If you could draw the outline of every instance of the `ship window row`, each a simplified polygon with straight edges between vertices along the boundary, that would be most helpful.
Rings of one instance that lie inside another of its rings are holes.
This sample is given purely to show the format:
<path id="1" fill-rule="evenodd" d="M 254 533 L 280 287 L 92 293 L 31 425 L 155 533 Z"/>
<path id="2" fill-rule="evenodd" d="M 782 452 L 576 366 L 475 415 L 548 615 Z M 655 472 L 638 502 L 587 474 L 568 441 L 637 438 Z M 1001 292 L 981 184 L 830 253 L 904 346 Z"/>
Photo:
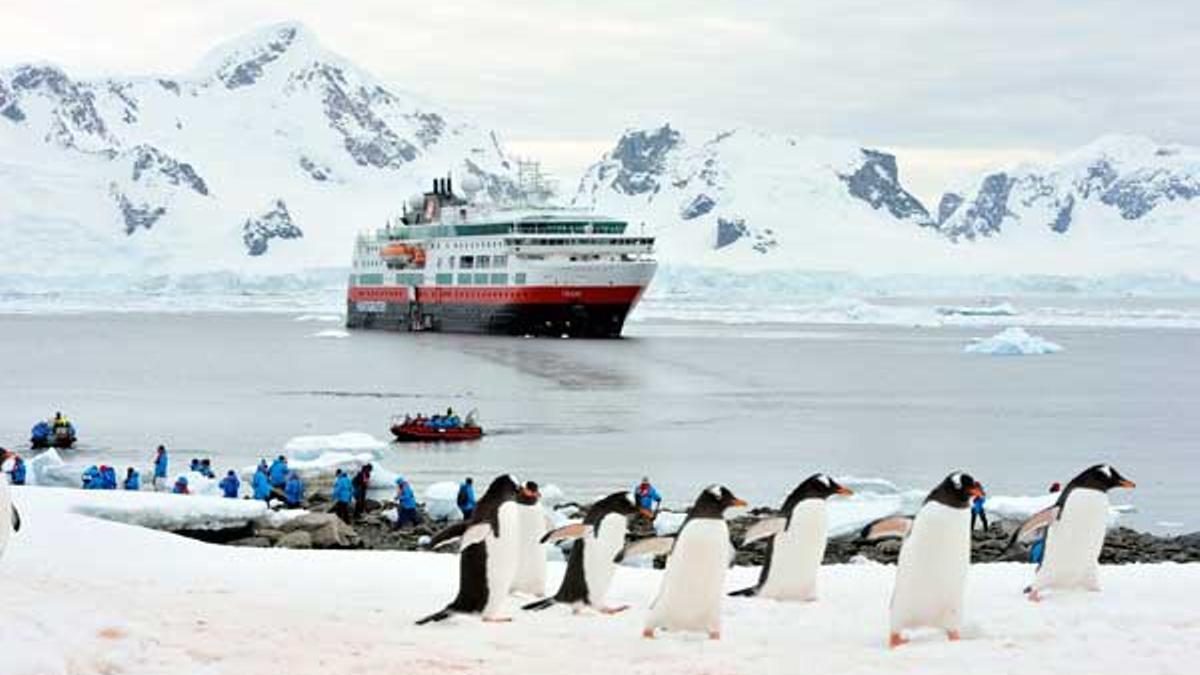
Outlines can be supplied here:
<path id="1" fill-rule="evenodd" d="M 561 238 L 527 239 L 523 238 L 517 239 L 510 239 L 509 243 L 515 246 L 605 246 L 636 245 L 651 246 L 655 240 L 651 237 L 642 238 L 632 237 L 610 239 L 600 238 L 583 239 Z"/>
<path id="2" fill-rule="evenodd" d="M 576 221 L 578 222 L 523 222 L 516 224 L 508 223 L 464 224 L 452 224 L 421 226 L 408 226 L 389 229 L 386 236 L 390 239 L 398 239 L 402 240 L 459 237 L 492 236 L 511 233 L 515 230 L 520 233 L 531 234 L 624 234 L 628 223 L 618 221 L 602 222 Z"/>
<path id="3" fill-rule="evenodd" d="M 507 255 L 485 256 L 463 256 L 458 259 L 458 269 L 476 269 L 503 268 L 507 266 Z M 455 266 L 455 257 L 447 258 L 449 267 L 453 269 Z M 439 259 L 438 266 L 443 267 L 443 259 Z"/>
<path id="4" fill-rule="evenodd" d="M 384 275 L 381 273 L 370 273 L 366 274 L 358 274 L 357 285 L 383 285 L 384 281 Z"/>
<path id="5" fill-rule="evenodd" d="M 452 273 L 438 273 L 435 278 L 437 285 L 447 286 L 454 285 L 456 281 L 458 286 L 480 286 L 484 285 L 501 286 L 508 285 L 510 276 L 506 273 L 460 273 L 456 275 Z M 513 277 L 513 285 L 524 285 L 526 281 L 526 273 L 516 273 Z"/>

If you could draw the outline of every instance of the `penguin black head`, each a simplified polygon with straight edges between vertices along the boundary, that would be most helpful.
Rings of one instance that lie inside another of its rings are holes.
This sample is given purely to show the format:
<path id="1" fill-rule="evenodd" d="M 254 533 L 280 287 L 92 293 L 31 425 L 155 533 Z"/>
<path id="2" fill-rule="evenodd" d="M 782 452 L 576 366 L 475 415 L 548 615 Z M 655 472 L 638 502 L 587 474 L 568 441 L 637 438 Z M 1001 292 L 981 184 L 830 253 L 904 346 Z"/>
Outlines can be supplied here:
<path id="1" fill-rule="evenodd" d="M 797 486 L 786 500 L 785 506 L 793 506 L 806 499 L 826 499 L 835 495 L 852 495 L 853 491 L 841 485 L 825 473 L 816 473 L 806 479 Z"/>
<path id="2" fill-rule="evenodd" d="M 1107 464 L 1097 464 L 1087 469 L 1080 474 L 1071 482 L 1074 487 L 1094 489 L 1104 492 L 1114 488 L 1133 488 L 1137 485 L 1123 476 L 1114 468 Z"/>
<path id="3" fill-rule="evenodd" d="M 606 515 L 613 514 L 627 516 L 640 515 L 650 520 L 654 519 L 653 512 L 638 507 L 632 494 L 626 490 L 610 494 L 593 504 L 589 510 L 584 522 L 588 524 L 599 523 Z"/>
<path id="4" fill-rule="evenodd" d="M 524 490 L 510 473 L 496 477 L 491 483 L 480 501 L 499 502 L 513 500 Z"/>
<path id="5" fill-rule="evenodd" d="M 714 484 L 702 491 L 689 512 L 689 517 L 696 518 L 722 518 L 725 510 L 731 507 L 747 506 L 746 502 L 738 498 L 726 487 Z"/>
<path id="6" fill-rule="evenodd" d="M 951 508 L 967 508 L 974 497 L 984 496 L 983 486 L 971 476 L 963 472 L 954 472 L 947 476 L 927 497 L 926 502 L 935 501 Z"/>
<path id="7" fill-rule="evenodd" d="M 524 485 L 519 488 L 516 499 L 518 503 L 525 505 L 530 505 L 537 504 L 540 498 L 540 492 L 538 484 L 533 481 L 527 481 Z"/>

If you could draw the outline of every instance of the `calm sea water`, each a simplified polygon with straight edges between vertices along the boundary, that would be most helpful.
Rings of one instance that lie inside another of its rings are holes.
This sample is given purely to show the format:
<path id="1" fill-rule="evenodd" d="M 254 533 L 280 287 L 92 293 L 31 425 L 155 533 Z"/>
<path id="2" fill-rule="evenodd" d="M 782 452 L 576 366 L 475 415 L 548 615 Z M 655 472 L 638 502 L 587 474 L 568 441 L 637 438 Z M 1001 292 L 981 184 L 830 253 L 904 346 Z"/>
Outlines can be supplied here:
<path id="1" fill-rule="evenodd" d="M 1126 522 L 1141 528 L 1165 531 L 1200 529 L 1200 331 L 1175 329 L 1057 328 L 1034 331 L 1065 346 L 1060 354 L 1037 357 L 987 357 L 961 352 L 970 337 L 995 333 L 994 329 L 754 325 L 646 321 L 631 325 L 627 340 L 590 341 L 357 332 L 342 340 L 313 336 L 338 324 L 297 321 L 293 314 L 90 314 L 0 317 L 0 444 L 23 449 L 32 423 L 62 408 L 79 425 L 84 448 L 67 456 L 70 461 L 148 465 L 152 447 L 163 441 L 174 450 L 175 460 L 211 455 L 219 468 L 239 467 L 276 452 L 291 436 L 357 430 L 386 439 L 389 417 L 400 412 L 478 408 L 490 436 L 477 443 L 444 447 L 396 446 L 382 463 L 422 483 L 509 471 L 561 487 L 573 498 L 631 486 L 643 474 L 650 474 L 671 503 L 682 505 L 707 483 L 722 482 L 754 503 L 774 503 L 811 471 L 887 479 L 903 489 L 928 489 L 953 468 L 971 471 L 996 495 L 1036 495 L 1095 461 L 1110 461 L 1138 482 L 1139 489 L 1120 498 L 1137 506 Z"/>

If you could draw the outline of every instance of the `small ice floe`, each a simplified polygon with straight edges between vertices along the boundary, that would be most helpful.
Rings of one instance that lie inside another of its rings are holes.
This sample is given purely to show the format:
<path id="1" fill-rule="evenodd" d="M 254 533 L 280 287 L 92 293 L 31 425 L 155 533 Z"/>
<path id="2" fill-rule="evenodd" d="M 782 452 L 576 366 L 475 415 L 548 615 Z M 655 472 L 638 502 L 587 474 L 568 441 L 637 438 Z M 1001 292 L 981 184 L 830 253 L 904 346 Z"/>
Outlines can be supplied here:
<path id="1" fill-rule="evenodd" d="M 1063 349 L 1060 345 L 1029 333 L 1020 327 L 1011 327 L 990 338 L 977 338 L 963 349 L 967 353 L 995 355 L 1036 355 L 1056 353 Z"/>
<path id="2" fill-rule="evenodd" d="M 344 317 L 334 314 L 304 314 L 299 316 L 295 317 L 294 321 L 299 322 L 311 322 L 334 323 L 342 322 Z"/>
<path id="3" fill-rule="evenodd" d="M 426 512 L 430 519 L 437 521 L 456 521 L 462 519 L 462 514 L 457 505 L 457 497 L 460 484 L 450 481 L 434 483 L 427 487 L 424 494 Z"/>
<path id="4" fill-rule="evenodd" d="M 310 337 L 326 339 L 340 339 L 349 338 L 351 334 L 347 331 L 342 329 L 326 329 L 311 334 Z"/>
<path id="5" fill-rule="evenodd" d="M 974 316 L 986 317 L 999 316 L 1014 316 L 1018 313 L 1011 303 L 1006 302 L 993 305 L 965 306 L 940 306 L 935 308 L 935 311 L 942 316 L 965 316 L 969 317 Z"/>
<path id="6" fill-rule="evenodd" d="M 378 439 L 367 433 L 354 431 L 327 435 L 310 435 L 293 437 L 286 442 L 283 453 L 290 458 L 309 459 L 314 459 L 327 452 L 333 451 L 355 453 L 371 452 L 378 456 L 387 448 L 387 443 Z"/>

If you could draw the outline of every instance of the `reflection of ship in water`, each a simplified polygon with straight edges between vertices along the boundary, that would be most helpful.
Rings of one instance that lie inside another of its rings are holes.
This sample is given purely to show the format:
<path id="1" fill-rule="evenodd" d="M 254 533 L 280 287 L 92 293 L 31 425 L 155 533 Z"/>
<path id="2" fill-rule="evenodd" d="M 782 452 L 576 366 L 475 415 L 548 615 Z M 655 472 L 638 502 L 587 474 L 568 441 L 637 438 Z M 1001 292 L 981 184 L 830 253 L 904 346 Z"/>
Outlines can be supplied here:
<path id="1" fill-rule="evenodd" d="M 653 237 L 626 234 L 628 223 L 579 211 L 540 207 L 493 207 L 474 199 L 482 187 L 477 177 L 468 176 L 462 186 L 465 198 L 454 193 L 451 178 L 434 179 L 432 190 L 409 199 L 399 223 L 357 236 L 347 301 L 347 327 L 397 330 L 592 337 L 619 337 L 626 317 L 654 276 Z M 536 164 L 521 163 L 519 175 L 525 195 L 546 192 Z"/>

